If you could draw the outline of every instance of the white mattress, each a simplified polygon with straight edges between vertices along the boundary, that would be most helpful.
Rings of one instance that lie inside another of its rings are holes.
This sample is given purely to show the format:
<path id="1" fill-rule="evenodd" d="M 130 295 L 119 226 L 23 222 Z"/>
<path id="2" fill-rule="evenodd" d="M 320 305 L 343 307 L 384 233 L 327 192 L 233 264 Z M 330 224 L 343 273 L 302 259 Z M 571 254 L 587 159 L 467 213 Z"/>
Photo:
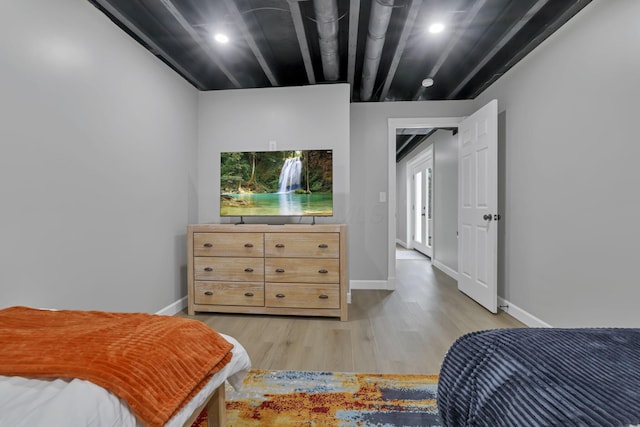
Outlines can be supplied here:
<path id="1" fill-rule="evenodd" d="M 130 410 L 127 404 L 109 391 L 88 381 L 75 379 L 34 379 L 19 377 L 0 376 L 0 426 L 25 427 L 48 427 L 53 426 L 82 427 L 86 426 L 99 427 L 134 427 L 142 426 Z M 182 426 L 195 410 L 206 401 L 207 397 L 226 380 L 236 389 L 240 388 L 243 379 L 251 366 L 250 358 L 243 346 L 232 337 L 222 334 L 224 338 L 234 345 L 232 360 L 208 382 L 202 390 L 165 425 L 169 427 Z"/>

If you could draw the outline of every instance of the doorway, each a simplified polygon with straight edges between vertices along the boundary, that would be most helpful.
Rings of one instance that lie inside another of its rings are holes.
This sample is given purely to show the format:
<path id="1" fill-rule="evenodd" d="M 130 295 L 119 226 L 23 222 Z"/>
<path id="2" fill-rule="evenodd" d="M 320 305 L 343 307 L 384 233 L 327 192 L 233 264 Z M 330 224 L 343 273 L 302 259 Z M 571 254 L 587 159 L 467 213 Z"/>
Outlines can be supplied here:
<path id="1" fill-rule="evenodd" d="M 388 191 L 388 240 L 389 244 L 388 253 L 388 271 L 387 290 L 395 290 L 396 266 L 396 205 L 397 201 L 396 196 L 396 146 L 395 142 L 398 129 L 443 128 L 457 129 L 459 124 L 464 118 L 462 117 L 451 117 L 447 118 L 392 118 L 388 119 L 388 157 L 389 161 L 388 174 L 388 182 L 389 186 Z M 406 236 L 401 236 L 407 244 L 412 241 L 411 235 Z M 406 224 L 410 224 L 409 220 Z"/>
<path id="2" fill-rule="evenodd" d="M 466 118 L 418 119 L 388 119 L 389 176 L 388 223 L 389 228 L 388 289 L 394 291 L 396 267 L 391 256 L 395 254 L 396 210 L 396 198 L 393 191 L 396 187 L 395 135 L 398 128 L 425 127 L 448 127 L 459 129 L 457 162 L 458 166 L 458 198 L 457 249 L 458 289 L 492 312 L 497 312 L 497 222 L 500 218 L 497 202 L 497 153 L 498 133 L 497 128 L 498 104 L 495 98 Z"/>
<path id="3" fill-rule="evenodd" d="M 408 234 L 410 237 L 410 247 L 432 258 L 433 256 L 434 229 L 433 224 L 433 205 L 434 201 L 433 192 L 433 147 L 429 147 L 415 159 L 408 163 L 407 172 L 408 196 L 407 210 L 409 219 L 408 224 Z"/>

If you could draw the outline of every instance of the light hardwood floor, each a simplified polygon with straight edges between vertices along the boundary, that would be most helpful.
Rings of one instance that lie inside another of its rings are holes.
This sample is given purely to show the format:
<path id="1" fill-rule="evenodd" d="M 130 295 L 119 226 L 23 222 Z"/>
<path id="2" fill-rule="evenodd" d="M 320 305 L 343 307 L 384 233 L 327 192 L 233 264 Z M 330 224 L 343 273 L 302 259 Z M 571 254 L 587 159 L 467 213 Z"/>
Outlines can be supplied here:
<path id="1" fill-rule="evenodd" d="M 352 290 L 352 302 L 349 307 L 349 321 L 343 323 L 337 319 L 321 318 L 204 313 L 188 316 L 185 311 L 177 315 L 199 319 L 218 331 L 235 337 L 246 347 L 255 369 L 330 371 L 381 373 L 406 373 L 437 374 L 447 350 L 456 339 L 467 332 L 495 328 L 524 327 L 524 325 L 504 312 L 494 315 L 457 290 L 456 282 L 432 266 L 428 260 L 397 260 L 396 291 L 368 290 Z"/>

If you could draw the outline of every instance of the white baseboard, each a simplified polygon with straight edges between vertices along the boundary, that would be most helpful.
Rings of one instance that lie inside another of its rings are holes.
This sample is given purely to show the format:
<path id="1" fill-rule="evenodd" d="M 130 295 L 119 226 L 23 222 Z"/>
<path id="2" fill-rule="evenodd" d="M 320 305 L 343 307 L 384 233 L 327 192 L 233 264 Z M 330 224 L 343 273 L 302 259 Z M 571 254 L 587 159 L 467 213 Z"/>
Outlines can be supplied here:
<path id="1" fill-rule="evenodd" d="M 350 289 L 353 290 L 355 289 L 360 290 L 394 290 L 389 285 L 389 281 L 379 280 L 350 280 Z"/>
<path id="2" fill-rule="evenodd" d="M 498 296 L 498 301 L 499 309 L 506 312 L 516 319 L 520 321 L 529 327 L 552 328 L 552 326 L 522 309 L 514 304 Z"/>
<path id="3" fill-rule="evenodd" d="M 458 272 L 454 270 L 442 263 L 434 259 L 433 261 L 432 259 L 432 265 L 440 270 L 455 280 L 458 281 Z"/>
<path id="4" fill-rule="evenodd" d="M 172 316 L 178 313 L 187 306 L 187 295 L 179 300 L 175 301 L 154 314 Z"/>
<path id="5" fill-rule="evenodd" d="M 498 297 L 498 303 L 500 310 L 504 311 L 523 323 L 529 327 L 538 327 L 551 328 L 552 326 L 501 297 Z M 394 290 L 394 287 L 389 286 L 390 281 L 378 280 L 350 280 L 350 290 L 356 289 L 365 290 Z M 187 298 L 186 296 L 172 303 L 154 314 L 172 316 L 182 311 L 187 305 Z M 457 280 L 457 273 L 442 264 L 438 265 L 434 261 L 433 265 L 448 275 Z M 347 302 L 351 305 L 351 290 L 347 295 Z"/>

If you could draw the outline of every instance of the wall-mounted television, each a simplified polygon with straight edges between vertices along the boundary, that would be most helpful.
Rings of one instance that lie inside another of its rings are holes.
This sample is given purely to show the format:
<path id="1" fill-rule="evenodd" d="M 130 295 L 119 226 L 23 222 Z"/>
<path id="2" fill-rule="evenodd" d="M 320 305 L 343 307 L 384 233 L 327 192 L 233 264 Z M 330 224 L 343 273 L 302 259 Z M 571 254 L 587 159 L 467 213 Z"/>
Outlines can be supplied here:
<path id="1" fill-rule="evenodd" d="M 220 217 L 269 216 L 333 216 L 333 162 L 332 149 L 323 150 L 222 152 L 220 156 Z"/>

